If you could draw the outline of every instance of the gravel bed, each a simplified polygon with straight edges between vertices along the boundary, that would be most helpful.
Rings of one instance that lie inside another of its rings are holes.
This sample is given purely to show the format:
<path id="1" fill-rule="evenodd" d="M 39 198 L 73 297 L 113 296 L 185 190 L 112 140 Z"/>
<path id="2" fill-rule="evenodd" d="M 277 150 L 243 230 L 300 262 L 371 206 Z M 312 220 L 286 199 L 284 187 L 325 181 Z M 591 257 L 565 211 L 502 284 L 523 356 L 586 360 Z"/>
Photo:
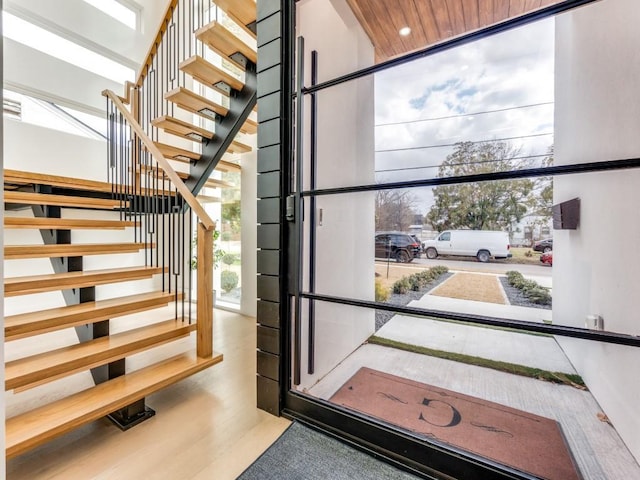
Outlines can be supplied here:
<path id="1" fill-rule="evenodd" d="M 527 297 L 518 289 L 510 285 L 506 277 L 500 276 L 499 279 L 503 287 L 509 301 L 511 305 L 523 306 L 526 307 L 543 309 L 552 310 L 552 304 L 547 305 L 539 304 L 529 301 Z"/>
<path id="2" fill-rule="evenodd" d="M 426 293 L 445 281 L 453 275 L 452 273 L 448 272 L 441 275 L 435 280 L 431 282 L 420 291 L 409 291 L 405 294 L 398 294 L 392 293 L 389 298 L 385 303 L 400 306 L 405 306 L 413 300 L 418 300 L 423 297 Z M 375 330 L 377 331 L 396 314 L 395 312 L 380 310 L 376 310 L 375 319 Z"/>

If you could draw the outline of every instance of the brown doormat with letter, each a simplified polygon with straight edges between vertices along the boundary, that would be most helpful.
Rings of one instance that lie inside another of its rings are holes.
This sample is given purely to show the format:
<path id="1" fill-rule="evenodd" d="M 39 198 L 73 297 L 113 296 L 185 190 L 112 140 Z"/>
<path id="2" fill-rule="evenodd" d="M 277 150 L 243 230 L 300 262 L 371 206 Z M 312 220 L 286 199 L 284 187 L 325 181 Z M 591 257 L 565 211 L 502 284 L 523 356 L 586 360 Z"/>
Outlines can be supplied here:
<path id="1" fill-rule="evenodd" d="M 567 447 L 559 424 L 554 420 L 474 397 L 399 377 L 363 367 L 340 388 L 330 399 L 333 403 L 362 412 L 414 432 L 457 447 L 541 478 L 551 480 L 577 480 L 582 478 Z"/>

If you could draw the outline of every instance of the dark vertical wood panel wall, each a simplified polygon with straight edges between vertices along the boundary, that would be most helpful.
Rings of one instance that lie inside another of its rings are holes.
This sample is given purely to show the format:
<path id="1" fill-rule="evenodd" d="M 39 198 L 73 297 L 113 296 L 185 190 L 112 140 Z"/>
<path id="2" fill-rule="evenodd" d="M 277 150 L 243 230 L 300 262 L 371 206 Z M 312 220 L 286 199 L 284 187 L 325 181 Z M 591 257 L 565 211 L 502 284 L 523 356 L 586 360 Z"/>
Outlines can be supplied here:
<path id="1" fill-rule="evenodd" d="M 284 179 L 287 168 L 285 161 L 289 149 L 287 139 L 288 125 L 284 123 L 284 117 L 283 86 L 287 80 L 288 75 L 283 67 L 283 13 L 285 0 L 257 0 L 257 35 L 258 57 L 257 67 L 258 97 L 258 177 L 257 184 L 258 198 L 257 203 L 258 225 L 257 232 L 258 255 L 257 357 L 257 407 L 278 416 L 281 410 L 285 367 L 281 350 L 285 344 L 286 334 L 284 321 L 285 313 L 286 285 L 284 244 L 287 237 L 287 227 L 284 223 L 283 196 L 286 192 Z"/>

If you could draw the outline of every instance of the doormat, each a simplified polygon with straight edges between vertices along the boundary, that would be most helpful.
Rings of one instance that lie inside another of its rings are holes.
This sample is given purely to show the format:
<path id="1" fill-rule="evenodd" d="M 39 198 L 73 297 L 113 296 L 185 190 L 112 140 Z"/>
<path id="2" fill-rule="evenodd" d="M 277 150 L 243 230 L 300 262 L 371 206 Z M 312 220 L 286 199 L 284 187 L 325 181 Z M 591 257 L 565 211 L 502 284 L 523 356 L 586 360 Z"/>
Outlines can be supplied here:
<path id="1" fill-rule="evenodd" d="M 328 480 L 370 480 L 374 479 L 397 480 L 419 480 L 416 476 L 398 469 L 370 455 L 355 449 L 336 439 L 305 426 L 295 421 L 262 455 L 239 476 L 237 480 Z"/>
<path id="2" fill-rule="evenodd" d="M 577 480 L 582 478 L 567 447 L 560 425 L 554 420 L 474 397 L 363 367 L 340 388 L 331 398 L 331 402 L 359 411 L 424 436 L 465 450 L 543 479 L 554 480 Z"/>

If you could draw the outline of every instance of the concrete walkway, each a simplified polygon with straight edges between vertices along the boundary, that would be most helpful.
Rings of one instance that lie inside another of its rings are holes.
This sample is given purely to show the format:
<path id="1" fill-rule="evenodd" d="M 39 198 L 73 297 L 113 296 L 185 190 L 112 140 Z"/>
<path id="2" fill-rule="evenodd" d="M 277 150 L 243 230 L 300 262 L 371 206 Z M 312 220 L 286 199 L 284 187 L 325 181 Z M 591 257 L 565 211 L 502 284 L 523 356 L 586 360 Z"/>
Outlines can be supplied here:
<path id="1" fill-rule="evenodd" d="M 409 305 L 421 308 L 466 314 L 486 316 L 536 322 L 551 322 L 552 318 L 552 314 L 551 310 L 510 305 L 504 305 L 468 300 L 455 299 L 430 295 L 425 295 L 419 300 L 411 302 Z"/>
<path id="2" fill-rule="evenodd" d="M 376 332 L 377 336 L 404 343 L 448 352 L 452 352 L 557 372 L 576 374 L 575 370 L 553 337 L 486 328 L 415 317 L 396 315 Z"/>

